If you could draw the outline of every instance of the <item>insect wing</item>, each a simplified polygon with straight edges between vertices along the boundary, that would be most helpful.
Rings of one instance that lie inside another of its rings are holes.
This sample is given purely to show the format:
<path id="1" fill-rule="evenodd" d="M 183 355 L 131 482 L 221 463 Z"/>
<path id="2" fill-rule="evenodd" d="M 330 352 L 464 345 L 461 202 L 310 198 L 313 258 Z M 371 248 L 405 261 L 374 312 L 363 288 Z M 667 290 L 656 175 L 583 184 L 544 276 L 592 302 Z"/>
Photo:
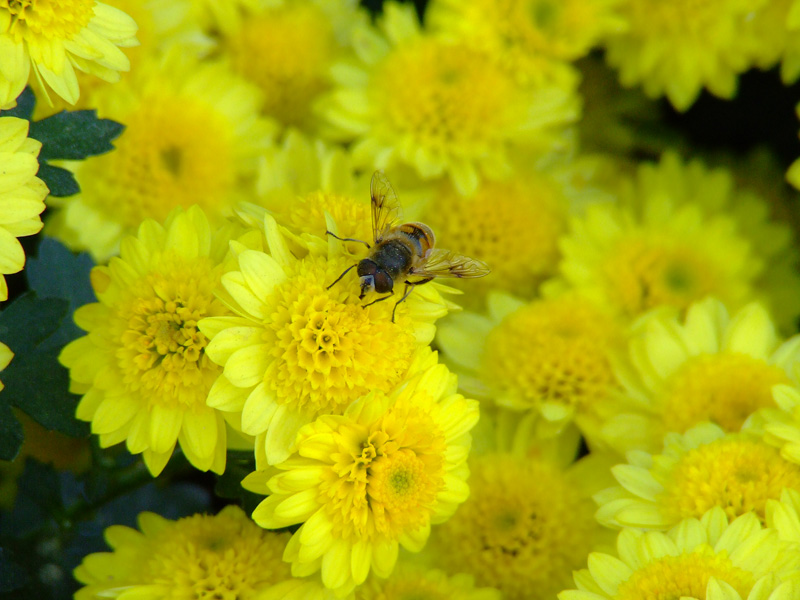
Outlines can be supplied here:
<path id="1" fill-rule="evenodd" d="M 444 249 L 433 249 L 420 265 L 413 267 L 411 274 L 422 277 L 478 278 L 490 274 L 490 269 L 484 262 Z"/>
<path id="2" fill-rule="evenodd" d="M 373 233 L 373 239 L 376 243 L 384 236 L 386 232 L 399 222 L 402 218 L 402 210 L 397 195 L 388 179 L 382 171 L 378 170 L 372 176 L 370 187 Z"/>

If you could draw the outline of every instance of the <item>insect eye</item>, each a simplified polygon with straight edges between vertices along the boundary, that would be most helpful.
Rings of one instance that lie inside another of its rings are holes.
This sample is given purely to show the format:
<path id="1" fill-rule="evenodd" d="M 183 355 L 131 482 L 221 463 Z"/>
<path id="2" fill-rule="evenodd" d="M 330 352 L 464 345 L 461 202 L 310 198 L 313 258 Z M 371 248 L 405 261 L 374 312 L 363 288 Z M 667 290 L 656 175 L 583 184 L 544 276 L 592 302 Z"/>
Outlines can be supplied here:
<path id="1" fill-rule="evenodd" d="M 374 277 L 374 281 L 375 291 L 379 293 L 387 293 L 392 291 L 393 285 L 393 281 L 391 277 L 385 272 L 381 270 L 376 273 Z"/>

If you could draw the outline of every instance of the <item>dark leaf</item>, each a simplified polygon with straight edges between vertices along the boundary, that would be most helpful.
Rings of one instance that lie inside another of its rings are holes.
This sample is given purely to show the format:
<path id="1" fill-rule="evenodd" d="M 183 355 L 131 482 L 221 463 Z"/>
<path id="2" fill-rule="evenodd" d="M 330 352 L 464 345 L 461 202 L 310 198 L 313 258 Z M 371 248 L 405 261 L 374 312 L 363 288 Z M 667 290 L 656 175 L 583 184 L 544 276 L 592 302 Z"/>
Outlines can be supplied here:
<path id="1" fill-rule="evenodd" d="M 90 156 L 107 153 L 113 149 L 112 141 L 122 133 L 124 126 L 109 119 L 98 119 L 95 110 L 82 110 L 78 111 L 63 111 L 45 119 L 32 123 L 29 136 L 42 142 L 42 148 L 39 157 L 40 161 L 45 160 L 59 159 L 80 160 Z"/>
<path id="2" fill-rule="evenodd" d="M 4 593 L 19 589 L 27 583 L 28 577 L 24 569 L 13 561 L 11 554 L 7 549 L 0 547 L 0 593 Z"/>
<path id="3" fill-rule="evenodd" d="M 8 404 L 0 403 L 0 460 L 12 461 L 17 455 L 24 439 L 24 433 L 21 425 Z"/>
<path id="4" fill-rule="evenodd" d="M 50 191 L 50 196 L 61 197 L 71 196 L 78 193 L 80 188 L 72 173 L 65 169 L 49 165 L 41 161 L 37 176 L 44 181 Z"/>
<path id="5" fill-rule="evenodd" d="M 30 87 L 26 87 L 17 99 L 17 106 L 12 109 L 3 111 L 1 116 L 12 116 L 28 120 L 31 119 L 34 109 L 36 101 L 35 97 Z"/>
<path id="6" fill-rule="evenodd" d="M 31 291 L 18 298 L 0 314 L 0 337 L 11 349 L 16 354 L 1 376 L 6 387 L 0 395 L 0 403 L 15 405 L 47 429 L 54 430 L 76 437 L 88 436 L 88 425 L 75 420 L 74 414 L 78 397 L 69 393 L 69 372 L 57 361 L 60 348 L 49 340 L 68 316 L 69 303 L 65 300 L 56 298 L 40 299 Z"/>
<path id="7" fill-rule="evenodd" d="M 29 257 L 25 271 L 30 288 L 41 298 L 51 297 L 65 299 L 69 304 L 68 313 L 69 317 L 63 320 L 60 327 L 48 340 L 48 346 L 61 347 L 85 333 L 75 324 L 71 316 L 78 307 L 96 301 L 90 282 L 89 276 L 94 263 L 87 253 L 76 255 L 55 239 L 44 237 L 40 243 L 37 257 Z"/>

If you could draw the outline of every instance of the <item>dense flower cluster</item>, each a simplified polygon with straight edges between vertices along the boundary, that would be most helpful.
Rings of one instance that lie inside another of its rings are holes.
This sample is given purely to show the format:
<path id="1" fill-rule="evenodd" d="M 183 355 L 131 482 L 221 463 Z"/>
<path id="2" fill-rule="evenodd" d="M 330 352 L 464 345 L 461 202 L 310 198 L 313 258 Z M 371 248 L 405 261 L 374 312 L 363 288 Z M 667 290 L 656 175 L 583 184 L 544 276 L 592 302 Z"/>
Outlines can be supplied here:
<path id="1" fill-rule="evenodd" d="M 788 206 L 776 175 L 755 158 L 711 162 L 664 135 L 643 133 L 635 124 L 658 120 L 656 97 L 685 112 L 703 92 L 733 98 L 741 72 L 778 66 L 787 84 L 800 76 L 800 0 L 674 0 L 431 0 L 422 7 L 389 0 L 373 15 L 354 0 L 68 0 L 0 0 L 0 110 L 14 107 L 27 84 L 37 97 L 36 119 L 75 106 L 125 125 L 111 152 L 80 159 L 41 152 L 49 173 L 74 176 L 79 193 L 49 198 L 28 120 L 0 115 L 0 274 L 21 271 L 26 257 L 18 238 L 44 232 L 98 262 L 82 285 L 95 299 L 70 315 L 83 333 L 51 351 L 68 371 L 78 420 L 90 424 L 96 461 L 124 443 L 127 459 L 147 476 L 169 479 L 171 469 L 210 471 L 227 493 L 220 512 L 174 520 L 143 511 L 137 529 L 115 525 L 105 529 L 110 552 L 88 554 L 74 572 L 78 598 L 352 599 L 581 600 L 660 598 L 787 600 L 800 597 L 800 257 L 791 225 L 773 209 Z M 0 369 L 20 359 L 18 348 L 0 343 Z M 800 162 L 789 169 L 787 179 L 800 188 Z M 0 300 L 10 296 L 1 274 Z"/>

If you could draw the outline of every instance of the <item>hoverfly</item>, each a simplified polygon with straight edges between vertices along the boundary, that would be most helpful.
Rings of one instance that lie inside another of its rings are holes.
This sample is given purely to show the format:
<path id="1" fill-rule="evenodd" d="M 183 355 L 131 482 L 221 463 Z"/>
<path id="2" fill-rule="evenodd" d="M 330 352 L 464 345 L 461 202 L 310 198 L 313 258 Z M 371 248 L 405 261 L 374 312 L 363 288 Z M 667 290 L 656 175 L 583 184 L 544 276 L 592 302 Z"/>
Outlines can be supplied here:
<path id="1" fill-rule="evenodd" d="M 394 323 L 397 306 L 408 298 L 415 286 L 424 284 L 438 277 L 467 278 L 478 278 L 489 274 L 490 270 L 483 262 L 443 249 L 435 248 L 435 236 L 430 227 L 420 222 L 402 223 L 402 210 L 397 196 L 383 171 L 378 170 L 373 174 L 370 186 L 373 238 L 373 246 L 365 241 L 352 238 L 341 238 L 329 231 L 325 232 L 338 240 L 364 243 L 370 251 L 368 256 L 345 270 L 327 289 L 332 287 L 356 266 L 361 288 L 360 300 L 370 291 L 386 295 L 362 306 L 366 307 L 389 298 L 394 294 L 394 284 L 401 279 L 405 285 L 404 294 L 396 304 L 392 313 Z"/>

